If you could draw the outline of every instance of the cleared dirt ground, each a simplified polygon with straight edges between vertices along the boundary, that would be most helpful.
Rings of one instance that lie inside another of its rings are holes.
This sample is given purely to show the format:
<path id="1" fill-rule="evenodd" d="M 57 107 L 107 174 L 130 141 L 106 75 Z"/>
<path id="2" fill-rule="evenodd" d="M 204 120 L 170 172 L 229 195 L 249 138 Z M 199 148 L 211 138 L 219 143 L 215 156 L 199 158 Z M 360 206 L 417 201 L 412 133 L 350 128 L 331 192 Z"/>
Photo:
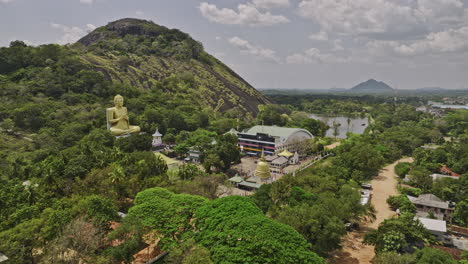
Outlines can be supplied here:
<path id="1" fill-rule="evenodd" d="M 396 213 L 390 209 L 386 201 L 389 196 L 398 194 L 396 188 L 397 180 L 397 176 L 394 172 L 394 166 L 400 162 L 412 162 L 413 158 L 403 158 L 381 169 L 378 176 L 374 178 L 371 182 L 373 189 L 371 202 L 376 210 L 376 219 L 373 223 L 365 222 L 361 224 L 359 229 L 348 233 L 343 240 L 343 247 L 340 251 L 336 252 L 334 257 L 328 262 L 332 264 L 364 264 L 371 263 L 372 259 L 375 255 L 373 246 L 363 244 L 362 242 L 366 233 L 373 229 L 376 229 L 383 220 L 392 217 Z"/>

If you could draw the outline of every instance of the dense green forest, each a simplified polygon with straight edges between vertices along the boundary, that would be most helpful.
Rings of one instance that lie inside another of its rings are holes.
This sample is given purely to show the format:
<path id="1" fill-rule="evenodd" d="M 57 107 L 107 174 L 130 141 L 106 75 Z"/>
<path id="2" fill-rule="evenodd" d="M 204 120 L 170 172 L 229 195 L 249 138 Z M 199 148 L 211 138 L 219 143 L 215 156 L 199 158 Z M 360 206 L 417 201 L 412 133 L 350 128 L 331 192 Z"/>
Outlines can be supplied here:
<path id="1" fill-rule="evenodd" d="M 446 181 L 427 184 L 427 177 L 414 177 L 415 189 L 431 193 L 458 203 L 454 222 L 466 227 L 468 160 L 468 111 L 454 111 L 441 118 L 415 111 L 418 99 L 395 101 L 390 98 L 329 96 L 325 98 L 290 97 L 273 99 L 279 104 L 272 104 L 221 63 L 203 51 L 202 46 L 184 33 L 151 24 L 125 20 L 98 29 L 77 44 L 68 46 L 46 45 L 33 47 L 16 40 L 7 48 L 0 48 L 0 208 L 0 251 L 10 258 L 9 263 L 76 263 L 80 260 L 90 263 L 129 263 L 135 253 L 158 239 L 160 249 L 169 252 L 164 263 L 323 263 L 340 245 L 348 222 L 357 223 L 364 219 L 373 219 L 373 207 L 360 205 L 359 185 L 372 179 L 384 165 L 405 156 L 414 156 L 415 162 L 401 169 L 414 174 L 436 171 L 440 164 L 446 164 L 462 176 L 458 182 Z M 232 196 L 218 199 L 216 191 L 218 186 L 225 183 L 230 166 L 241 159 L 235 136 L 222 134 L 232 128 L 241 129 L 257 124 L 288 126 L 306 128 L 318 137 L 310 145 L 310 152 L 316 152 L 328 126 L 308 117 L 307 113 L 320 111 L 324 113 L 368 114 L 373 121 L 363 135 L 350 135 L 334 152 L 334 156 L 293 176 L 288 174 L 272 184 L 265 184 L 251 197 Z M 432 239 L 409 214 L 383 224 L 367 241 L 377 245 L 380 263 L 405 246 Z M 111 107 L 114 94 L 123 95 L 130 114 L 130 123 L 140 126 L 145 134 L 116 139 L 106 130 L 105 109 Z M 182 158 L 191 146 L 200 150 L 203 169 L 188 163 L 174 173 L 169 171 L 166 163 L 151 152 L 151 135 L 157 127 L 164 134 L 163 141 L 174 146 L 173 158 Z M 381 238 L 396 227 L 405 226 L 397 246 L 389 247 Z M 441 253 L 421 248 L 406 256 L 416 262 Z M 440 148 L 431 151 L 418 148 L 427 143 L 439 144 Z M 233 86 L 246 91 L 233 97 Z M 119 222 L 119 226 L 112 230 L 110 221 Z M 121 218 L 117 212 L 124 212 L 127 217 Z M 228 90 L 215 90 L 223 86 Z"/>

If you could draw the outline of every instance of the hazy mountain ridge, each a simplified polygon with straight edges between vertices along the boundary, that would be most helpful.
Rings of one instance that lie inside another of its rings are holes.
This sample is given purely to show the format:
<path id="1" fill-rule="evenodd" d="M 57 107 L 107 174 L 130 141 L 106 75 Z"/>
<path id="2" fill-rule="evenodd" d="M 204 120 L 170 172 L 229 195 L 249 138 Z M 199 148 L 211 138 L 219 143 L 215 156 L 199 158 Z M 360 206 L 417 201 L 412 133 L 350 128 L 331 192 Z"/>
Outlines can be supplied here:
<path id="1" fill-rule="evenodd" d="M 380 81 L 377 81 L 373 79 L 370 79 L 357 85 L 348 90 L 347 92 L 356 93 L 391 93 L 395 91 L 394 89 L 385 83 Z"/>
<path id="2" fill-rule="evenodd" d="M 459 95 L 468 94 L 468 88 L 462 89 L 450 89 L 439 87 L 425 87 L 413 89 L 395 89 L 384 82 L 373 79 L 369 79 L 350 88 L 336 88 L 338 87 L 330 88 L 312 88 L 308 89 L 304 88 L 294 88 L 290 89 L 276 88 L 260 88 L 261 91 L 266 94 L 284 94 L 282 93 L 291 94 L 289 93 L 298 94 L 306 93 L 329 94 L 343 94 L 382 95 L 392 95 L 396 94 L 401 95 L 416 95 L 420 94 L 431 95 L 439 95 L 444 94 Z"/>

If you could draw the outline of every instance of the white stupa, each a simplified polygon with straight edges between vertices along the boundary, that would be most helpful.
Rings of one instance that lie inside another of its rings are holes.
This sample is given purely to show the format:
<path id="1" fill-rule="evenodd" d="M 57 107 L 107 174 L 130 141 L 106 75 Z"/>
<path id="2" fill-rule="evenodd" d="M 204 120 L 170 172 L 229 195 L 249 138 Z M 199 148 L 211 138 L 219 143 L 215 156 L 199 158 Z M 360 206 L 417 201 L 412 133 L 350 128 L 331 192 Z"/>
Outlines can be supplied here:
<path id="1" fill-rule="evenodd" d="M 161 146 L 163 145 L 162 142 L 162 137 L 163 135 L 158 131 L 158 127 L 155 132 L 152 136 L 153 138 L 152 142 L 152 146 L 155 147 Z"/>

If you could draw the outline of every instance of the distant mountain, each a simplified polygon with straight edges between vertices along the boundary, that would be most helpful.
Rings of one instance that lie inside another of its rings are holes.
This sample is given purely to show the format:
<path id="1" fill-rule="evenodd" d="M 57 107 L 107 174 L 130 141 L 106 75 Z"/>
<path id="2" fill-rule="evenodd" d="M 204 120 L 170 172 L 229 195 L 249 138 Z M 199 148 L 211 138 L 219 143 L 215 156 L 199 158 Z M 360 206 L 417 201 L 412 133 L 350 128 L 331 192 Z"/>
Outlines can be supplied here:
<path id="1" fill-rule="evenodd" d="M 351 88 L 348 92 L 355 93 L 370 93 L 374 94 L 379 93 L 377 94 L 388 93 L 393 93 L 395 90 L 384 82 L 373 80 L 375 79 L 371 79 L 369 80 L 361 83 Z"/>

